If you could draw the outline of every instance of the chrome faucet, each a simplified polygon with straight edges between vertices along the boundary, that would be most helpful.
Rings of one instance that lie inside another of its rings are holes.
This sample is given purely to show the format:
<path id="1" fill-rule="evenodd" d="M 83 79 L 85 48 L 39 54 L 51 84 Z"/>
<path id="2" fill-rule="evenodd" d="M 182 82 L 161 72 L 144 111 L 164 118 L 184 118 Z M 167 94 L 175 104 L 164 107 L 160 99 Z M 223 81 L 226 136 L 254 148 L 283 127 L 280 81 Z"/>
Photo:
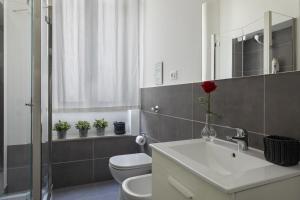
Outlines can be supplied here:
<path id="1" fill-rule="evenodd" d="M 236 136 L 232 137 L 227 136 L 227 140 L 228 140 L 232 141 L 237 142 L 239 149 L 241 149 L 243 151 L 247 151 L 248 149 L 248 132 L 246 130 L 237 128 L 236 130 L 237 132 Z"/>

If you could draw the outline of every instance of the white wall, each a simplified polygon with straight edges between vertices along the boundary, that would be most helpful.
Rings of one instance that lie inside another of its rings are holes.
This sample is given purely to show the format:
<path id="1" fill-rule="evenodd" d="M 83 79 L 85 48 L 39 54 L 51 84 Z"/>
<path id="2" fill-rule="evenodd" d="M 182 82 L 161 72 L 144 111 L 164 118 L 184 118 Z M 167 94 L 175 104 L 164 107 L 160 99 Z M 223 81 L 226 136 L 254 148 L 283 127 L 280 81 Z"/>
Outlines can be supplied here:
<path id="1" fill-rule="evenodd" d="M 197 81 L 201 81 L 201 32 L 201 16 L 202 4 L 200 0 L 144 0 L 143 15 L 143 25 L 144 29 L 143 40 L 143 68 L 141 72 L 142 83 L 141 87 L 150 87 L 155 86 L 154 71 L 155 64 L 162 61 L 164 62 L 164 85 L 180 84 L 185 83 L 189 83 Z M 170 80 L 170 72 L 177 69 L 178 73 L 178 79 L 174 81 Z"/>

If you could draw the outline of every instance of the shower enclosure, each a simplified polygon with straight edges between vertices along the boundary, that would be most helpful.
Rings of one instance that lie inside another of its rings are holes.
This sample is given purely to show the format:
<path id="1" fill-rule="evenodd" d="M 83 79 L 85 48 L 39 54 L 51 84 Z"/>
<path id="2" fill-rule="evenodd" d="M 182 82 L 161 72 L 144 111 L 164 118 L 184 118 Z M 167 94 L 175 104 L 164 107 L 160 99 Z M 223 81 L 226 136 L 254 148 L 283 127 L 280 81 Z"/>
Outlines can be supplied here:
<path id="1" fill-rule="evenodd" d="M 0 0 L 0 109 L 0 199 L 16 199 L 20 200 L 31 199 L 37 200 L 42 199 L 49 199 L 50 182 L 49 175 L 50 170 L 48 156 L 50 148 L 48 144 L 48 89 L 48 64 L 48 51 L 42 52 L 42 48 L 47 50 L 48 44 L 47 37 L 42 37 L 41 30 L 44 20 L 41 20 L 41 11 L 42 5 L 40 0 Z M 48 10 L 47 2 L 43 1 L 43 9 Z"/>
<path id="2" fill-rule="evenodd" d="M 0 95 L 0 146 L 0 199 L 38 200 L 51 199 L 52 181 L 51 157 L 52 153 L 52 22 L 51 16 L 52 12 L 52 0 L 0 0 Z M 111 117 L 111 121 L 121 120 L 126 122 L 130 128 L 128 132 L 133 135 L 139 133 L 139 43 L 137 39 L 139 35 L 139 1 L 106 1 L 102 3 L 95 1 L 54 1 L 53 51 L 54 77 L 60 79 L 53 81 L 54 106 L 57 110 L 55 118 L 61 117 L 59 110 L 64 110 L 80 113 L 76 116 L 82 117 L 82 111 L 88 112 L 85 117 L 96 116 L 95 113 L 101 116 Z M 74 84 L 83 85 L 91 90 L 76 90 L 79 95 L 58 93 L 59 89 L 57 83 L 65 84 L 69 93 L 73 87 L 73 82 L 68 81 L 74 74 L 66 73 L 66 77 L 57 76 L 63 66 L 68 73 L 75 62 L 77 71 L 72 70 L 79 77 Z M 64 49 L 62 45 L 68 45 L 66 49 L 76 53 L 70 55 L 64 52 L 70 62 L 61 67 L 60 51 Z M 66 44 L 59 43 L 63 37 L 74 38 Z M 78 35 L 72 35 L 76 30 L 88 29 Z M 86 19 L 85 23 L 79 23 L 77 19 Z M 82 53 L 82 41 L 87 48 Z M 75 52 L 72 47 L 74 41 L 77 47 Z M 107 86 L 113 81 L 113 90 Z M 90 63 L 89 67 L 77 63 Z M 103 181 L 94 176 L 91 180 Z M 103 169 L 107 169 L 108 165 L 103 163 Z M 93 46 L 95 41 L 102 45 Z M 98 15 L 97 20 L 89 20 Z M 67 23 L 70 19 L 74 24 Z M 80 100 L 84 95 L 85 101 Z M 87 71 L 86 75 L 82 72 L 83 70 Z M 72 101 L 77 101 L 74 106 Z M 61 25 L 67 26 L 61 29 Z M 102 160 L 104 157 L 96 157 Z M 80 6 L 83 2 L 85 7 Z M 79 17 L 74 19 L 73 15 Z M 124 93 L 125 88 L 128 92 Z"/>
<path id="3" fill-rule="evenodd" d="M 1 88 L 2 97 L 3 115 L 1 118 L 3 124 L 1 132 L 1 152 L 2 156 L 1 169 L 1 187 L 2 199 L 30 199 L 32 175 L 32 137 L 32 128 L 31 124 L 32 114 L 32 50 L 32 2 L 19 0 L 3 0 L 1 3 L 1 41 L 1 69 L 4 73 L 1 73 L 1 82 L 3 85 Z"/>

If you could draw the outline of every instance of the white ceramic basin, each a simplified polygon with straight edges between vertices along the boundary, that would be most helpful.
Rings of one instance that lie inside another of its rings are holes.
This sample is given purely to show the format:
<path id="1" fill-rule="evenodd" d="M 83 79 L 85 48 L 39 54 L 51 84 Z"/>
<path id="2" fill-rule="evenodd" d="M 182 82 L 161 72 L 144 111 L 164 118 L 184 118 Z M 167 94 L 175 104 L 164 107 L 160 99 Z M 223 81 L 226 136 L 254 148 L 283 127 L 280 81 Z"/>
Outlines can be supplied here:
<path id="1" fill-rule="evenodd" d="M 201 139 L 197 140 L 191 140 L 166 143 L 152 144 L 153 151 L 157 151 L 174 160 L 178 163 L 209 183 L 213 184 L 225 192 L 230 193 L 236 192 L 272 182 L 278 181 L 297 176 L 300 176 L 300 167 L 298 166 L 289 168 L 278 166 L 268 162 L 264 159 L 263 152 L 256 150 L 250 148 L 247 152 L 239 152 L 235 144 L 220 140 L 216 140 L 213 142 L 206 142 Z"/>
<path id="2" fill-rule="evenodd" d="M 231 149 L 220 145 L 216 145 L 210 142 L 198 141 L 200 142 L 185 144 L 180 144 L 169 147 L 176 152 L 181 154 L 202 165 L 211 170 L 224 176 L 242 172 L 257 168 L 264 167 L 272 164 L 256 157 L 255 157 L 244 154 L 239 154 Z"/>

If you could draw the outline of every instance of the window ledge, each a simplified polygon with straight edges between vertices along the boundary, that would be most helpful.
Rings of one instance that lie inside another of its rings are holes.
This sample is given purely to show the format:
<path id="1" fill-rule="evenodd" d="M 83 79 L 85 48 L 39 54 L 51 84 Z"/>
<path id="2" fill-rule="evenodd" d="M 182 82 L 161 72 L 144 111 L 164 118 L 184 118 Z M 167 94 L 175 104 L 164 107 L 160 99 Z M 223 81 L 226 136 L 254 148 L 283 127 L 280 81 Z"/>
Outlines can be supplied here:
<path id="1" fill-rule="evenodd" d="M 71 141 L 82 140 L 97 139 L 106 138 L 123 137 L 134 137 L 131 133 L 127 133 L 123 135 L 117 135 L 114 133 L 110 132 L 106 133 L 102 136 L 100 136 L 95 133 L 88 133 L 88 136 L 86 137 L 79 137 L 79 135 L 67 134 L 66 138 L 62 139 L 59 139 L 57 136 L 56 132 L 53 133 L 53 139 L 51 139 L 55 142 L 60 142 Z"/>

